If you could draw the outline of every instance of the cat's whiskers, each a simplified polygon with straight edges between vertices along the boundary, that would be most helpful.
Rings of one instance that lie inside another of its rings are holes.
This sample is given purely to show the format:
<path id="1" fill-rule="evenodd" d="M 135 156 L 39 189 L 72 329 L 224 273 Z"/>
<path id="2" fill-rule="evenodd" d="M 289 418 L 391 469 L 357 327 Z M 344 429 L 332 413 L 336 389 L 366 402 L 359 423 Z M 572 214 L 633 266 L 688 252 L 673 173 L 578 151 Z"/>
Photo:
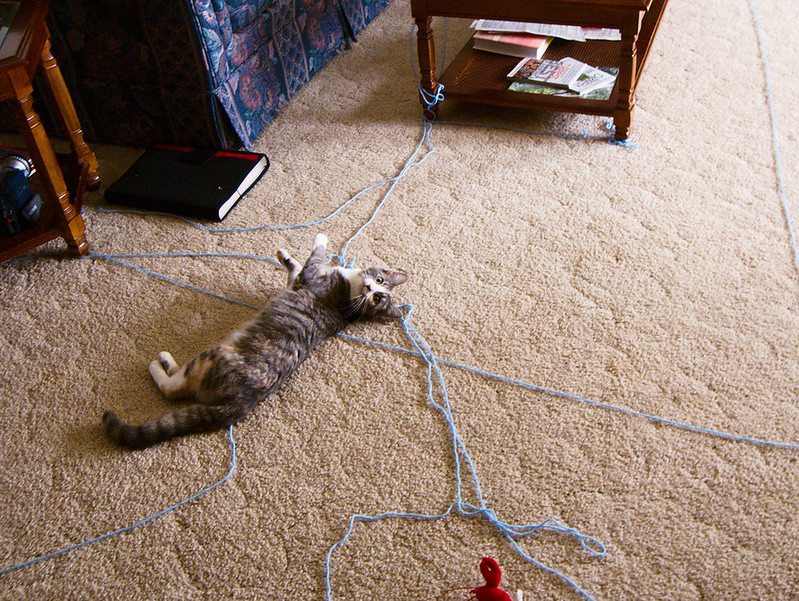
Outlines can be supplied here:
<path id="1" fill-rule="evenodd" d="M 366 315 L 366 309 L 368 301 L 366 294 L 361 294 L 351 300 L 350 306 L 346 312 L 346 316 L 349 317 L 356 315 L 362 317 Z"/>

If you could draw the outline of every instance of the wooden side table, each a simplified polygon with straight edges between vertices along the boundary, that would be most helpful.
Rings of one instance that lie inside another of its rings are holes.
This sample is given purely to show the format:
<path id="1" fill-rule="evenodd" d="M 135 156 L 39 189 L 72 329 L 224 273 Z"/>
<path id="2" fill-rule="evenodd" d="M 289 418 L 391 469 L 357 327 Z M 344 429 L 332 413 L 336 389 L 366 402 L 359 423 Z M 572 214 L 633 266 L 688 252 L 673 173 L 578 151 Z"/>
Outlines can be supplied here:
<path id="1" fill-rule="evenodd" d="M 435 119 L 437 106 L 428 109 L 428 101 L 442 83 L 444 98 L 516 107 L 602 115 L 612 117 L 615 125 L 615 138 L 620 141 L 628 139 L 635 99 L 635 89 L 664 10 L 667 0 L 479 0 L 411 0 L 411 9 L 418 28 L 417 41 L 422 91 L 422 103 L 429 118 Z M 544 95 L 510 91 L 506 75 L 520 59 L 474 50 L 470 41 L 439 78 L 436 73 L 435 51 L 431 24 L 433 16 L 457 18 L 504 20 L 620 29 L 622 42 L 597 41 L 573 42 L 555 39 L 543 57 L 557 59 L 569 56 L 597 67 L 619 67 L 615 88 L 607 101 Z"/>
<path id="2" fill-rule="evenodd" d="M 72 100 L 56 61 L 52 55 L 45 19 L 50 4 L 50 0 L 20 0 L 19 7 L 6 37 L 0 46 L 0 101 L 9 101 L 16 115 L 19 129 L 37 172 L 32 183 L 36 188 L 40 188 L 44 198 L 42 213 L 38 223 L 13 237 L 0 239 L 0 261 L 4 261 L 25 251 L 58 237 L 64 237 L 71 252 L 78 255 L 86 255 L 88 251 L 84 222 L 80 213 L 84 188 L 97 189 L 101 185 L 96 157 L 85 142 Z M 57 157 L 32 102 L 33 78 L 40 65 L 44 68 L 45 78 L 70 137 L 71 156 Z M 70 168 L 69 161 L 77 164 L 71 171 L 70 190 L 67 185 L 59 158 Z"/>

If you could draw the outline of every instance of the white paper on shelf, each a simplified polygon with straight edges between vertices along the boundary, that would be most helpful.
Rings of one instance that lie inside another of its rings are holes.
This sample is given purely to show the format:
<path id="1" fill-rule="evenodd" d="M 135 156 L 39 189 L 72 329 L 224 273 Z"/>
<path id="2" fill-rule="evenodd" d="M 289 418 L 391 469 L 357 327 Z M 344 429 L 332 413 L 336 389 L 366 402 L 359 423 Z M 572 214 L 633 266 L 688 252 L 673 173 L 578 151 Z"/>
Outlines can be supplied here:
<path id="1" fill-rule="evenodd" d="M 620 41 L 621 39 L 621 35 L 620 30 L 609 28 L 582 28 L 584 33 L 585 39 L 597 40 Z"/>
<path id="2" fill-rule="evenodd" d="M 569 89 L 582 95 L 593 91 L 599 89 L 612 86 L 615 82 L 616 76 L 596 68 L 587 65 L 581 76 L 576 81 L 569 85 Z"/>
<path id="3" fill-rule="evenodd" d="M 578 26 L 555 25 L 547 24 L 519 22 L 480 19 L 472 22 L 471 27 L 478 30 L 497 32 L 513 32 L 528 33 L 537 35 L 558 37 L 564 39 L 583 42 L 585 38 L 582 27 Z"/>

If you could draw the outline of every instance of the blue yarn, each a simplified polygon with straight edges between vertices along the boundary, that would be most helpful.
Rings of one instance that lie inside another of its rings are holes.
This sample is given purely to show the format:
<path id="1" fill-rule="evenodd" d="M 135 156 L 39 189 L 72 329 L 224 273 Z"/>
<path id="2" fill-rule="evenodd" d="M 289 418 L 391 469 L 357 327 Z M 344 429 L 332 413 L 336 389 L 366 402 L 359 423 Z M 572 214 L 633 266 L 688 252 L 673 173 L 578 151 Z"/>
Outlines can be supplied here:
<path id="1" fill-rule="evenodd" d="M 0 576 L 15 570 L 27 567 L 35 563 L 61 555 L 77 549 L 130 531 L 155 520 L 172 511 L 190 502 L 195 500 L 221 485 L 229 479 L 235 470 L 236 464 L 236 449 L 232 426 L 227 430 L 231 448 L 231 462 L 230 467 L 226 475 L 218 481 L 190 497 L 130 526 L 122 528 L 106 534 L 68 547 L 46 555 L 38 557 L 11 567 L 0 570 Z"/>
<path id="2" fill-rule="evenodd" d="M 474 466 L 463 441 L 457 432 L 443 375 L 438 365 L 438 360 L 422 337 L 409 321 L 414 308 L 409 305 L 409 311 L 402 321 L 403 329 L 416 350 L 417 354 L 423 358 L 427 365 L 428 401 L 443 414 L 449 429 L 452 440 L 456 482 L 456 499 L 444 513 L 433 515 L 416 513 L 388 512 L 375 516 L 355 515 L 350 518 L 348 530 L 342 539 L 333 545 L 328 552 L 326 559 L 326 600 L 332 599 L 332 588 L 330 580 L 331 562 L 334 551 L 340 546 L 346 543 L 354 529 L 356 521 L 374 522 L 389 518 L 409 518 L 427 520 L 435 520 L 447 517 L 455 511 L 466 517 L 483 517 L 501 531 L 512 546 L 524 559 L 568 584 L 589 601 L 594 599 L 570 578 L 534 559 L 520 547 L 516 539 L 534 534 L 540 530 L 549 530 L 570 535 L 578 539 L 583 549 L 596 556 L 604 556 L 607 550 L 600 541 L 592 537 L 586 536 L 571 528 L 566 527 L 551 519 L 545 520 L 541 523 L 521 526 L 508 524 L 500 520 L 494 511 L 486 507 Z M 479 502 L 478 506 L 463 500 L 463 484 L 461 478 L 461 456 L 466 461 Z M 433 371 L 443 399 L 443 405 L 435 401 Z"/>
<path id="3" fill-rule="evenodd" d="M 240 233 L 267 230 L 284 231 L 312 227 L 323 224 L 338 215 L 362 196 L 374 189 L 390 184 L 389 190 L 385 194 L 369 221 L 361 227 L 355 235 L 351 237 L 348 243 L 352 240 L 373 221 L 377 213 L 386 201 L 397 182 L 404 177 L 410 168 L 421 165 L 434 150 L 430 134 L 432 127 L 423 118 L 421 121 L 423 133 L 417 147 L 400 172 L 395 176 L 367 186 L 342 203 L 327 215 L 318 219 L 300 224 L 288 225 L 279 225 L 267 224 L 249 227 L 217 228 L 210 227 L 181 216 L 168 213 L 144 211 L 132 209 L 111 209 L 103 208 L 101 202 L 98 202 L 98 210 L 103 213 L 114 214 L 128 214 L 146 216 L 157 216 L 170 217 L 184 222 L 191 226 L 213 234 Z M 413 161 L 425 144 L 428 150 L 419 160 Z"/>
<path id="4" fill-rule="evenodd" d="M 532 558 L 521 549 L 512 537 L 519 537 L 531 535 L 542 529 L 551 530 L 572 535 L 578 537 L 584 549 L 595 555 L 605 555 L 605 549 L 598 540 L 589 537 L 585 537 L 575 530 L 564 527 L 553 520 L 546 520 L 539 524 L 522 527 L 501 525 L 491 513 L 490 510 L 467 512 L 461 510 L 462 514 L 469 517 L 480 514 L 484 515 L 493 523 L 502 529 L 510 543 L 521 556 L 534 565 L 565 582 L 589 601 L 594 601 L 592 597 L 572 580 L 563 574 L 552 569 Z M 388 512 L 373 516 L 369 516 L 358 514 L 351 516 L 346 534 L 330 548 L 326 557 L 326 572 L 325 576 L 326 592 L 326 599 L 330 601 L 332 597 L 332 588 L 330 577 L 332 556 L 335 550 L 346 543 L 354 530 L 357 521 L 371 523 L 391 518 L 422 520 L 438 520 L 448 517 L 458 507 L 458 503 L 452 503 L 444 513 L 434 515 L 398 512 Z M 593 548 L 592 544 L 598 546 L 599 550 Z"/>
<path id="5" fill-rule="evenodd" d="M 430 138 L 430 134 L 432 130 L 432 126 L 428 120 L 422 118 L 420 122 L 422 126 L 422 136 L 416 148 L 397 176 L 385 181 L 391 181 L 391 184 L 381 200 L 378 204 L 369 218 L 346 242 L 340 256 L 336 255 L 342 265 L 350 266 L 346 258 L 350 243 L 358 237 L 374 220 L 389 198 L 396 185 L 407 173 L 413 167 L 419 166 L 435 151 Z M 418 161 L 413 160 L 426 145 L 427 150 Z"/>
<path id="6" fill-rule="evenodd" d="M 456 499 L 444 513 L 433 515 L 397 512 L 386 512 L 376 516 L 354 515 L 350 517 L 348 530 L 342 539 L 333 545 L 327 553 L 325 578 L 327 599 L 331 599 L 330 566 L 334 551 L 348 540 L 357 522 L 374 522 L 389 518 L 407 518 L 429 520 L 446 518 L 455 511 L 466 517 L 483 517 L 500 530 L 515 550 L 527 561 L 562 580 L 587 599 L 593 601 L 592 597 L 568 577 L 530 557 L 519 545 L 517 540 L 543 530 L 550 530 L 577 538 L 584 550 L 595 556 L 604 556 L 607 550 L 600 541 L 550 519 L 537 524 L 518 526 L 502 522 L 493 510 L 486 507 L 474 466 L 463 441 L 457 432 L 443 376 L 439 363 L 527 389 L 585 403 L 690 431 L 719 437 L 734 441 L 790 450 L 799 450 L 798 444 L 772 442 L 696 426 L 640 412 L 539 386 L 437 358 L 410 321 L 411 307 L 401 323 L 415 350 L 410 350 L 351 336 L 340 334 L 342 338 L 419 356 L 427 364 L 428 401 L 441 412 L 449 428 L 456 467 Z M 421 164 L 434 150 L 430 137 L 432 122 L 422 118 L 423 133 L 419 144 L 398 175 L 364 188 L 325 217 L 308 223 L 282 226 L 266 225 L 244 228 L 215 229 L 172 215 L 131 210 L 112 210 L 97 206 L 101 212 L 155 215 L 169 215 L 211 233 L 245 232 L 265 229 L 286 230 L 315 226 L 328 221 L 366 192 L 389 183 L 389 188 L 369 218 L 345 244 L 341 256 L 335 255 L 345 266 L 348 247 L 374 220 L 387 201 L 397 182 L 404 177 L 410 168 Z M 255 259 L 279 264 L 274 258 L 254 255 L 205 253 L 143 254 L 113 255 L 92 253 L 89 258 L 101 258 L 213 297 L 258 310 L 255 306 L 228 298 L 123 261 L 124 258 L 218 257 Z M 796 265 L 799 270 L 799 256 L 784 185 L 776 122 L 773 106 L 769 69 L 759 22 L 753 0 L 749 0 L 764 66 L 779 189 Z M 236 465 L 235 444 L 231 425 L 229 432 L 231 451 L 231 467 L 222 479 L 193 496 L 133 525 L 0 571 L 1 575 L 131 530 L 156 519 L 216 488 L 232 475 Z M 463 501 L 461 456 L 468 468 L 478 501 L 477 505 Z M 605 139 L 582 132 L 583 136 L 554 132 L 538 132 L 502 126 L 488 126 L 531 134 L 559 135 L 571 139 Z M 439 85 L 435 93 L 430 94 L 420 88 L 421 94 L 429 110 L 443 99 L 443 86 Z M 628 148 L 637 148 L 635 144 L 610 138 L 609 142 Z M 481 124 L 436 121 L 436 123 L 475 126 L 486 126 Z M 435 401 L 435 380 L 438 384 L 443 403 Z M 425 144 L 429 150 L 417 161 L 413 160 Z"/>
<path id="7" fill-rule="evenodd" d="M 425 103 L 426 111 L 432 112 L 438 103 L 444 100 L 443 88 L 444 90 L 444 84 L 438 83 L 435 91 L 431 93 L 420 86 L 419 89 L 421 96 Z"/>
<path id="8" fill-rule="evenodd" d="M 129 209 L 111 209 L 103 208 L 100 202 L 98 202 L 98 210 L 103 213 L 116 214 L 129 214 L 147 216 L 157 216 L 170 217 L 184 222 L 193 227 L 213 234 L 240 233 L 258 231 L 266 229 L 280 231 L 284 231 L 317 226 L 330 220 L 345 209 L 364 194 L 374 189 L 396 180 L 400 176 L 395 176 L 367 186 L 350 198 L 341 204 L 329 214 L 316 220 L 300 224 L 290 225 L 279 225 L 267 224 L 249 227 L 217 228 L 210 227 L 183 217 L 169 213 L 144 211 Z"/>
<path id="9" fill-rule="evenodd" d="M 439 364 L 445 365 L 534 391 L 585 403 L 678 428 L 735 441 L 788 450 L 799 450 L 799 445 L 768 441 L 696 426 L 644 413 L 560 391 L 537 386 L 521 380 L 509 378 L 436 357 L 410 321 L 413 310 L 413 306 L 407 306 L 408 312 L 402 321 L 403 328 L 415 350 L 409 350 L 386 344 L 339 333 L 341 338 L 414 355 L 423 359 L 427 366 L 428 400 L 444 417 L 450 431 L 455 462 L 456 499 L 444 513 L 432 515 L 408 512 L 387 512 L 376 516 L 354 515 L 350 517 L 348 529 L 343 538 L 334 544 L 329 550 L 326 557 L 326 599 L 332 599 L 331 564 L 335 550 L 346 543 L 358 522 L 374 522 L 390 518 L 408 518 L 430 520 L 446 518 L 455 511 L 465 517 L 483 517 L 501 531 L 511 546 L 521 557 L 542 570 L 560 579 L 589 601 L 593 601 L 593 597 L 567 576 L 535 559 L 523 550 L 516 539 L 531 535 L 541 530 L 553 531 L 576 538 L 584 550 L 595 556 L 604 556 L 607 552 L 605 547 L 600 541 L 550 519 L 537 524 L 519 526 L 508 524 L 500 520 L 492 510 L 486 507 L 473 463 L 464 443 L 457 432 L 444 379 Z M 126 263 L 109 255 L 92 255 L 96 258 L 104 258 L 139 271 L 209 295 L 216 298 L 255 309 L 252 305 L 231 299 Z M 461 456 L 466 463 L 478 500 L 477 505 L 465 501 L 462 494 L 463 488 Z M 443 399 L 443 405 L 435 400 L 433 372 Z M 182 257 L 191 256 L 188 252 L 170 256 Z M 271 259 L 263 257 L 250 256 L 259 260 Z"/>
<path id="10" fill-rule="evenodd" d="M 438 358 L 437 362 L 442 364 L 488 378 L 541 393 L 583 403 L 618 412 L 681 429 L 722 438 L 733 441 L 789 450 L 799 450 L 799 444 L 776 442 L 736 435 L 718 430 L 701 427 L 633 410 L 619 406 L 540 386 L 520 380 L 499 375 L 445 359 Z M 340 333 L 339 337 L 356 342 L 368 344 L 389 350 L 414 355 L 419 353 L 392 345 Z"/>
<path id="11" fill-rule="evenodd" d="M 738 442 L 788 450 L 799 450 L 799 444 L 770 441 L 751 437 L 737 435 L 719 430 L 694 425 L 646 413 L 557 390 L 536 385 L 525 381 L 496 374 L 456 362 L 435 357 L 435 363 L 444 365 L 508 384 L 541 393 L 587 404 L 673 427 Z M 190 253 L 130 255 L 111 255 L 92 253 L 87 258 L 105 259 L 157 278 L 221 300 L 256 310 L 261 308 L 241 301 L 236 300 L 119 260 L 120 257 L 204 257 L 217 255 L 201 253 L 195 254 Z M 339 332 L 338 337 L 344 339 L 406 354 L 417 356 L 423 359 L 431 354 L 419 348 L 412 350 Z M 266 260 L 277 263 L 274 259 L 252 255 L 219 255 L 226 256 Z M 438 406 L 447 419 L 450 415 L 446 409 Z M 410 313 L 405 318 L 405 323 L 409 319 Z"/>
<path id="12" fill-rule="evenodd" d="M 430 135 L 433 126 L 427 119 L 421 119 L 422 135 L 415 149 L 400 171 L 396 176 L 366 187 L 343 203 L 327 216 L 314 221 L 297 225 L 283 226 L 264 225 L 251 228 L 214 229 L 191 221 L 185 218 L 164 213 L 151 213 L 139 211 L 100 209 L 104 212 L 133 213 L 131 214 L 171 216 L 204 230 L 214 233 L 224 233 L 250 231 L 269 228 L 282 230 L 304 228 L 321 224 L 335 216 L 368 191 L 390 183 L 389 187 L 367 221 L 347 240 L 340 255 L 333 255 L 342 265 L 351 266 L 354 261 L 348 261 L 347 254 L 350 243 L 356 239 L 375 219 L 377 215 L 386 203 L 398 182 L 406 175 L 411 168 L 419 166 L 435 151 Z M 191 256 L 211 256 L 243 258 L 248 255 L 229 255 L 206 253 Z M 189 256 L 178 254 L 171 255 L 127 255 L 128 258 L 153 256 Z M 253 257 L 274 262 L 280 265 L 275 259 L 264 257 Z M 426 149 L 417 161 L 417 157 L 426 146 Z M 173 281 L 168 278 L 164 277 L 168 281 Z M 125 257 L 123 254 L 117 257 Z"/>
<path id="13" fill-rule="evenodd" d="M 777 181 L 784 214 L 790 237 L 790 241 L 794 256 L 794 264 L 799 272 L 799 252 L 793 226 L 785 189 L 777 125 L 773 104 L 770 70 L 759 20 L 753 0 L 748 0 L 754 23 L 765 76 L 766 91 L 772 134 L 773 149 L 775 157 L 775 163 L 777 174 Z"/>
<path id="14" fill-rule="evenodd" d="M 166 281 L 221 300 L 229 300 L 228 298 L 200 288 L 191 284 L 186 283 L 131 264 L 121 260 L 117 257 L 137 258 L 135 257 L 152 257 L 156 256 L 165 257 L 213 256 L 213 255 L 202 253 L 196 255 L 192 255 L 188 253 L 168 254 L 116 255 L 109 255 L 90 252 L 85 258 L 101 258 L 130 268 Z M 242 302 L 237 303 L 252 309 L 258 310 L 258 307 Z M 270 258 L 256 257 L 261 260 L 269 260 L 279 264 L 279 262 Z M 216 256 L 243 257 L 247 255 L 218 255 Z"/>

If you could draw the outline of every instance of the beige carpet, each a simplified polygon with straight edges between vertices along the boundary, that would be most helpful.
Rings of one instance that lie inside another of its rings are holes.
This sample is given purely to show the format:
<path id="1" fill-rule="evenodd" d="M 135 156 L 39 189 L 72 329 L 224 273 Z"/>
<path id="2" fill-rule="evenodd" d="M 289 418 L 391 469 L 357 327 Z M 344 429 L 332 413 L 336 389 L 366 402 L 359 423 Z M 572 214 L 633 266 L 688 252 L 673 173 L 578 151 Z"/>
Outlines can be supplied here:
<path id="1" fill-rule="evenodd" d="M 640 83 L 630 151 L 607 143 L 473 126 L 438 125 L 431 134 L 436 151 L 397 184 L 374 220 L 349 246 L 350 259 L 405 269 L 411 277 L 396 295 L 414 308 L 410 321 L 438 358 L 621 408 L 746 437 L 799 445 L 799 281 L 778 186 L 763 66 L 748 0 L 671 1 Z M 346 534 L 351 516 L 396 512 L 434 515 L 446 511 L 457 497 L 452 439 L 444 417 L 428 400 L 426 364 L 416 356 L 338 338 L 324 343 L 284 388 L 234 431 L 238 462 L 231 477 L 209 493 L 139 528 L 0 575 L 0 599 L 325 599 L 326 554 Z M 768 447 L 688 430 L 441 365 L 455 424 L 480 480 L 484 505 L 508 525 L 539 524 L 548 518 L 602 542 L 608 554 L 595 557 L 571 535 L 544 529 L 518 542 L 526 553 L 600 601 L 799 599 L 798 449 Z M 1 267 L 0 477 L 0 568 L 6 568 L 134 524 L 218 482 L 230 469 L 231 451 L 226 432 L 192 436 L 140 452 L 122 452 L 107 442 L 99 423 L 107 407 L 135 422 L 169 410 L 149 379 L 146 365 L 164 348 L 186 361 L 250 315 L 252 310 L 99 258 L 75 260 L 58 241 Z M 398 0 L 361 35 L 358 45 L 317 74 L 257 141 L 273 162 L 269 173 L 222 224 L 226 227 L 306 223 L 326 216 L 360 189 L 398 174 L 421 140 L 409 3 Z M 331 558 L 332 599 L 464 600 L 470 593 L 446 589 L 484 584 L 477 567 L 482 556 L 496 557 L 504 571 L 502 587 L 529 600 L 583 599 L 567 581 L 523 559 L 488 519 L 453 514 L 442 520 L 391 518 L 358 526 Z M 94 253 L 240 253 L 272 256 L 282 246 L 304 258 L 317 230 L 327 233 L 335 253 L 367 221 L 389 187 L 365 194 L 321 227 L 211 234 L 174 219 L 98 212 L 99 193 L 89 194 L 84 212 Z M 788 204 L 799 222 L 796 76 L 798 3 L 755 0 L 768 56 Z M 252 258 L 125 258 L 131 264 L 244 303 L 259 305 L 284 282 L 274 264 Z M 603 118 L 517 112 L 444 103 L 441 119 L 605 137 Z M 399 323 L 354 325 L 349 334 L 409 349 L 411 345 Z M 111 183 L 137 157 L 139 150 L 97 147 L 104 182 Z M 468 33 L 462 22 L 449 22 L 449 54 Z M 480 505 L 464 466 L 463 500 Z"/>

